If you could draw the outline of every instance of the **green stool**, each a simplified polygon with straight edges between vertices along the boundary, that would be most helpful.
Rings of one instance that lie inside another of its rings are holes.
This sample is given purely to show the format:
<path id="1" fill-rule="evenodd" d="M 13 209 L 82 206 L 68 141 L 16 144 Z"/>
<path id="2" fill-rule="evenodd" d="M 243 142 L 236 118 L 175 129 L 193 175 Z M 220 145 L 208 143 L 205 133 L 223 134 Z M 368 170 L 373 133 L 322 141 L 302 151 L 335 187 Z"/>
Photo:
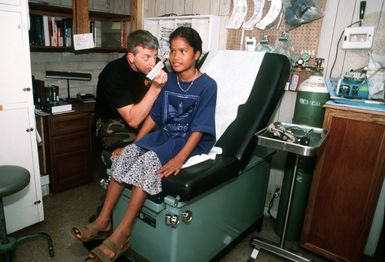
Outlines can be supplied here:
<path id="1" fill-rule="evenodd" d="M 17 244 L 27 239 L 38 237 L 43 237 L 47 239 L 48 243 L 48 250 L 50 257 L 53 257 L 54 255 L 53 243 L 51 238 L 48 234 L 44 233 L 36 233 L 30 234 L 16 238 L 7 236 L 3 202 L 3 197 L 10 195 L 19 191 L 26 187 L 29 183 L 30 179 L 30 175 L 28 171 L 24 168 L 18 166 L 6 165 L 0 165 L 0 241 L 0 260 L 3 261 L 3 257 L 5 257 L 5 261 L 11 261 L 11 252 L 15 249 Z"/>

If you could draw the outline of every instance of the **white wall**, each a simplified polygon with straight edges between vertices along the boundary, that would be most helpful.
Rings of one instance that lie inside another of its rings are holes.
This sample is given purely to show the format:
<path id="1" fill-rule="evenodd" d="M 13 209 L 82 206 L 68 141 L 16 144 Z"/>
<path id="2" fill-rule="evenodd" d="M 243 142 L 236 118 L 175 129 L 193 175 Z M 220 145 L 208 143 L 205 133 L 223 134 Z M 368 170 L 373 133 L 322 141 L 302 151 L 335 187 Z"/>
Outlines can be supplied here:
<path id="1" fill-rule="evenodd" d="M 336 54 L 338 40 L 345 27 L 359 20 L 359 14 L 360 0 L 337 0 L 333 1 L 327 1 L 319 42 L 318 56 L 325 58 L 325 76 L 329 77 L 330 73 Z M 367 0 L 365 15 L 363 21 L 362 26 L 374 26 L 375 30 L 372 50 L 374 54 L 381 55 L 385 54 L 385 0 Z M 342 76 L 346 72 L 352 69 L 357 69 L 367 65 L 368 61 L 368 50 L 342 50 L 341 43 L 338 47 L 338 56 L 331 76 L 338 78 Z M 359 26 L 355 24 L 353 27 Z"/>
<path id="2" fill-rule="evenodd" d="M 31 66 L 32 74 L 37 79 L 45 81 L 46 86 L 53 85 L 59 85 L 59 93 L 61 98 L 67 98 L 67 80 L 58 80 L 45 78 L 45 71 L 49 70 L 87 73 L 91 73 L 92 77 L 92 81 L 82 81 L 70 80 L 70 91 L 71 97 L 76 97 L 76 93 L 87 93 L 96 94 L 96 86 L 99 73 L 103 69 L 107 62 L 123 55 L 124 54 L 112 53 L 97 53 L 81 54 L 75 55 L 74 53 L 62 52 L 31 52 Z"/>
<path id="3" fill-rule="evenodd" d="M 185 15 L 197 14 L 202 15 L 213 15 L 220 16 L 220 30 L 219 35 L 221 36 L 219 40 L 219 49 L 226 49 L 227 34 L 227 30 L 225 29 L 225 25 L 227 21 L 230 10 L 231 0 L 163 0 L 143 0 L 143 18 L 154 17 L 160 16 L 168 14 Z"/>
<path id="4" fill-rule="evenodd" d="M 178 15 L 188 14 L 192 14 L 209 15 L 207 14 L 223 16 L 228 15 L 230 10 L 231 0 L 143 0 L 143 17 L 149 17 L 158 16 L 167 14 L 174 13 Z"/>

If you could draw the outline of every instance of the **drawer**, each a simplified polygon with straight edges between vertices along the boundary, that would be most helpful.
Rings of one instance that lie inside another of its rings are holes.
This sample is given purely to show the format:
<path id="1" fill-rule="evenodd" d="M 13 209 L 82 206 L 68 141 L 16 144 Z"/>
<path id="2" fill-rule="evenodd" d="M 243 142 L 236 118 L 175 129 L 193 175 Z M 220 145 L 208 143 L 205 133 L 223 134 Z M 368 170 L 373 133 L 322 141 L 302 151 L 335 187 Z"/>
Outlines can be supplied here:
<path id="1" fill-rule="evenodd" d="M 55 169 L 51 176 L 51 189 L 53 193 L 56 193 L 79 186 L 92 181 L 92 177 L 90 155 L 89 151 L 84 150 L 66 154 L 58 155 L 53 159 Z"/>
<path id="2" fill-rule="evenodd" d="M 49 130 L 51 131 L 51 136 L 54 136 L 66 134 L 70 134 L 75 133 L 81 131 L 88 131 L 91 127 L 91 121 L 92 117 L 91 114 L 87 113 L 81 113 L 77 114 L 73 114 L 57 115 L 51 117 L 50 120 L 50 126 Z"/>
<path id="3" fill-rule="evenodd" d="M 70 135 L 57 136 L 53 137 L 52 142 L 52 154 L 55 155 L 66 153 L 76 152 L 79 151 L 88 150 L 92 147 L 91 146 L 90 136 L 88 132 L 82 132 Z"/>

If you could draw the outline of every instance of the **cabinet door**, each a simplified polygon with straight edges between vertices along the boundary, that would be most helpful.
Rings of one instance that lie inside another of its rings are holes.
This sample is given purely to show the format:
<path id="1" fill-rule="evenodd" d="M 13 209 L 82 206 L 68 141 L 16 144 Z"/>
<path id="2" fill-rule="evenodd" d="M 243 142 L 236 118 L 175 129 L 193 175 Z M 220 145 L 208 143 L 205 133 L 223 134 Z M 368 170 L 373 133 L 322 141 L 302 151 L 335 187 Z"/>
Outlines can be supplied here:
<path id="1" fill-rule="evenodd" d="M 93 145 L 92 126 L 93 114 L 89 113 L 76 113 L 50 116 L 48 120 L 49 124 L 48 131 L 49 137 L 49 149 L 50 163 L 51 189 L 54 194 L 92 181 L 92 163 Z"/>
<path id="2" fill-rule="evenodd" d="M 20 1 L 22 0 L 0 0 L 0 4 L 4 4 L 18 6 L 20 5 Z"/>
<path id="3" fill-rule="evenodd" d="M 33 110 L 22 105 L 10 106 L 5 105 L 0 112 L 0 121 L 1 125 L 0 134 L 0 142 L 1 146 L 0 155 L 0 165 L 18 165 L 28 169 L 31 175 L 29 185 L 22 190 L 10 196 L 4 198 L 5 213 L 7 228 L 7 232 L 10 233 L 43 220 L 43 210 L 41 198 L 40 180 L 35 178 L 36 170 L 38 170 L 37 161 L 36 134 L 34 128 L 34 123 L 30 121 L 34 116 Z"/>
<path id="4" fill-rule="evenodd" d="M 317 163 L 311 189 L 301 241 L 303 246 L 333 260 L 356 261 L 361 261 L 370 226 L 385 172 L 385 119 L 384 115 L 367 112 L 355 112 L 351 109 L 336 109 L 326 108 L 324 127 L 329 130 L 328 139 Z"/>
<path id="5" fill-rule="evenodd" d="M 0 104 L 26 102 L 32 102 L 31 70 L 30 69 L 30 59 L 28 47 L 28 31 L 26 17 L 23 12 L 11 6 L 1 5 L 0 3 L 0 33 L 1 37 L 0 46 L 0 55 L 1 59 L 0 66 Z"/>

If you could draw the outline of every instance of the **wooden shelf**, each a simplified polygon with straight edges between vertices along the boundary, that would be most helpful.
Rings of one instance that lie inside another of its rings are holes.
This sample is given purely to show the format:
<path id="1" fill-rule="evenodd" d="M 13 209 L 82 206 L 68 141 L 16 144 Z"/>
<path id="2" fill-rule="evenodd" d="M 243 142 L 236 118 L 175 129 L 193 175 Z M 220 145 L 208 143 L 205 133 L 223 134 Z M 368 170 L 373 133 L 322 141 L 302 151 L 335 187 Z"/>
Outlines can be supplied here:
<path id="1" fill-rule="evenodd" d="M 90 31 L 90 21 L 111 21 L 115 22 L 130 21 L 132 16 L 128 15 L 94 11 L 88 11 L 88 2 L 85 0 L 80 0 L 76 3 L 80 4 L 74 7 L 82 12 L 77 12 L 71 7 L 57 6 L 44 3 L 29 2 L 29 10 L 31 14 L 42 16 L 69 18 L 72 19 L 72 34 L 77 32 L 86 33 Z M 91 49 L 76 51 L 71 47 L 61 47 L 37 45 L 30 45 L 30 52 L 62 52 L 85 53 L 110 53 L 112 52 L 125 53 L 127 49 L 118 47 L 116 48 L 112 47 L 104 48 L 99 47 Z"/>
<path id="2" fill-rule="evenodd" d="M 108 53 L 115 52 L 122 53 L 126 53 L 126 49 L 124 48 L 95 48 L 83 50 L 76 51 L 71 47 L 59 47 L 41 46 L 30 46 L 30 51 L 33 52 L 63 52 L 82 53 Z"/>
<path id="3" fill-rule="evenodd" d="M 47 4 L 29 2 L 29 10 L 31 14 L 46 15 L 53 16 L 68 17 L 72 17 L 72 8 L 66 7 L 54 6 Z"/>
<path id="4" fill-rule="evenodd" d="M 130 15 L 126 15 L 110 13 L 101 12 L 93 11 L 89 11 L 89 17 L 91 21 L 94 20 L 111 20 L 126 21 L 130 21 L 131 17 Z"/>
<path id="5" fill-rule="evenodd" d="M 74 52 L 74 49 L 71 47 L 61 47 L 43 46 L 30 46 L 30 51 L 33 52 Z"/>
<path id="6" fill-rule="evenodd" d="M 37 3 L 29 2 L 29 5 L 30 13 L 34 14 L 54 16 L 65 17 L 72 17 L 73 13 L 73 12 L 72 8 L 68 7 L 55 6 L 48 4 Z M 122 21 L 128 21 L 131 19 L 131 15 L 127 15 L 111 13 L 96 11 L 91 11 L 90 9 L 89 14 L 89 20 L 94 20 L 101 21 L 106 20 L 115 21 L 113 20 Z"/>

